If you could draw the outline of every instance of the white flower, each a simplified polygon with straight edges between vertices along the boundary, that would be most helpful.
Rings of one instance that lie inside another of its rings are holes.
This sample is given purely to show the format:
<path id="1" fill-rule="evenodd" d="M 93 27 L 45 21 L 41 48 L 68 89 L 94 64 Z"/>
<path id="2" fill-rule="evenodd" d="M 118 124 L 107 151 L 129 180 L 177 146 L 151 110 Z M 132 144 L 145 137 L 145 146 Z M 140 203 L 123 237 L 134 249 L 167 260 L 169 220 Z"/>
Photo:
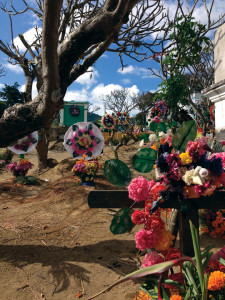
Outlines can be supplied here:
<path id="1" fill-rule="evenodd" d="M 156 141 L 157 139 L 157 138 L 156 134 L 150 134 L 149 137 L 149 141 L 152 143 Z"/>
<path id="2" fill-rule="evenodd" d="M 142 147 L 144 144 L 144 139 L 142 139 L 139 144 L 139 147 Z"/>
<path id="3" fill-rule="evenodd" d="M 164 138 L 166 138 L 166 134 L 163 132 L 159 132 L 159 137 Z"/>
<path id="4" fill-rule="evenodd" d="M 182 178 L 185 182 L 187 185 L 191 185 L 193 182 L 192 178 L 194 174 L 194 169 L 190 169 L 192 170 L 187 171 L 183 177 Z"/>
<path id="5" fill-rule="evenodd" d="M 204 168 L 203 168 L 199 171 L 199 175 L 204 178 L 208 176 L 208 170 Z"/>

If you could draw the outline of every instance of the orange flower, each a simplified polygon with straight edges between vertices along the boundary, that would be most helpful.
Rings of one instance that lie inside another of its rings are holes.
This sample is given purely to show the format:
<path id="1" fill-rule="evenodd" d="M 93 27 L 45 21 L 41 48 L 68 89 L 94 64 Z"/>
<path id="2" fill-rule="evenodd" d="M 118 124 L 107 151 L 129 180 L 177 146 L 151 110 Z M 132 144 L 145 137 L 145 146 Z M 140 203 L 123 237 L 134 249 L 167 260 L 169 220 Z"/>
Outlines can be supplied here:
<path id="1" fill-rule="evenodd" d="M 172 295 L 170 298 L 170 300 L 182 300 L 183 298 L 179 295 Z"/>
<path id="2" fill-rule="evenodd" d="M 132 299 L 135 300 L 153 300 L 152 297 L 150 297 L 147 293 L 143 291 L 139 291 L 139 294 L 134 298 Z"/>
<path id="3" fill-rule="evenodd" d="M 216 212 L 217 216 L 222 217 L 222 213 L 219 211 Z"/>
<path id="4" fill-rule="evenodd" d="M 225 282 L 225 274 L 223 272 L 219 271 L 215 271 L 211 273 L 208 281 L 208 290 L 214 291 L 219 290 L 223 288 L 224 288 Z"/>
<path id="5" fill-rule="evenodd" d="M 156 250 L 167 250 L 171 245 L 172 247 L 173 242 L 171 241 L 173 241 L 175 237 L 173 236 L 169 230 L 164 229 L 160 231 L 157 235 L 158 240 L 155 247 Z"/>

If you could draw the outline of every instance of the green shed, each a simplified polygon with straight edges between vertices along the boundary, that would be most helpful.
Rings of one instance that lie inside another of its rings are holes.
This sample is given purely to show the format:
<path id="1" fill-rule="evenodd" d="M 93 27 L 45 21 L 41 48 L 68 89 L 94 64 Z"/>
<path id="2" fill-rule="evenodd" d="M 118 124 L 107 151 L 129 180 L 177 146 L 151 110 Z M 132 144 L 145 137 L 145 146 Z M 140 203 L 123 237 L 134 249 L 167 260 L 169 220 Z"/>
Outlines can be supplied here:
<path id="1" fill-rule="evenodd" d="M 65 101 L 64 104 L 64 108 L 60 110 L 60 125 L 63 126 L 70 126 L 78 122 L 87 122 L 87 118 L 88 106 L 89 102 L 82 102 L 71 100 L 73 101 Z"/>

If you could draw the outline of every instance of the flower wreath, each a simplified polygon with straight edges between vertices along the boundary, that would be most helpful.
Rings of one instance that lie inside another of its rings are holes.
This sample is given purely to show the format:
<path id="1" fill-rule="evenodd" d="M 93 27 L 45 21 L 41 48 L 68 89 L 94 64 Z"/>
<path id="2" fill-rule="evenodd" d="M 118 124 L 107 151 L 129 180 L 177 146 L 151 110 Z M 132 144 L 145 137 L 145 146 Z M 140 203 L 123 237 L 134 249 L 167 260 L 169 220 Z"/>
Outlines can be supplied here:
<path id="1" fill-rule="evenodd" d="M 210 108 L 210 116 L 211 116 L 214 121 L 215 119 L 215 107 L 213 104 Z"/>
<path id="2" fill-rule="evenodd" d="M 113 116 L 109 114 L 107 114 L 103 116 L 101 120 L 102 126 L 106 129 L 111 129 L 111 130 L 115 127 L 116 123 L 116 122 Z"/>
<path id="3" fill-rule="evenodd" d="M 29 151 L 28 150 L 31 146 L 33 144 L 37 143 L 36 137 L 35 139 L 32 134 L 30 134 L 24 138 L 18 143 L 17 143 L 12 147 L 16 150 L 21 150 L 25 152 Z"/>
<path id="4" fill-rule="evenodd" d="M 76 105 L 72 105 L 70 109 L 70 114 L 73 116 L 78 116 L 80 112 L 80 110 L 78 106 Z"/>

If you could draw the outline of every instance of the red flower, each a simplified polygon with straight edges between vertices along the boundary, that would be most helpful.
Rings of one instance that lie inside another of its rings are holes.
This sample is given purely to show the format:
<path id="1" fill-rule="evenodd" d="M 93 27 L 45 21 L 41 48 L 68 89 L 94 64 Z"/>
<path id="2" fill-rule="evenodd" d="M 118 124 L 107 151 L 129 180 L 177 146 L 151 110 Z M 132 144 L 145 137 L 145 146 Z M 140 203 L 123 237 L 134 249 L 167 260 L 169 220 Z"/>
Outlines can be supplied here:
<path id="1" fill-rule="evenodd" d="M 137 225 L 140 225 L 145 223 L 145 219 L 146 215 L 144 211 L 135 210 L 134 213 L 133 213 L 131 218 L 133 223 Z"/>

